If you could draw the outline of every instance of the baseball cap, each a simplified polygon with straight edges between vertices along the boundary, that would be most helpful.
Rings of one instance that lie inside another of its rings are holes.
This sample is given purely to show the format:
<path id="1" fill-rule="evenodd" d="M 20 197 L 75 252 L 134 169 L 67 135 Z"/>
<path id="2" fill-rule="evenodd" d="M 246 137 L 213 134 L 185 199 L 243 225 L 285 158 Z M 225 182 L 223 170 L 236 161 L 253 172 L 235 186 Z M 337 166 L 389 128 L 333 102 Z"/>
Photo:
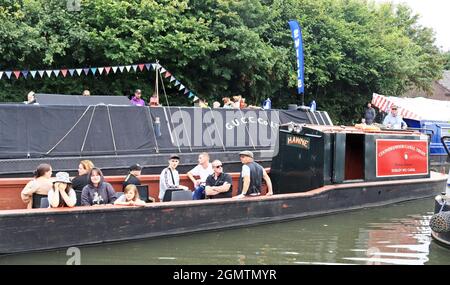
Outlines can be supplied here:
<path id="1" fill-rule="evenodd" d="M 142 170 L 142 166 L 141 165 L 137 163 L 138 164 L 134 164 L 129 167 L 130 172 L 131 171 L 136 170 Z"/>

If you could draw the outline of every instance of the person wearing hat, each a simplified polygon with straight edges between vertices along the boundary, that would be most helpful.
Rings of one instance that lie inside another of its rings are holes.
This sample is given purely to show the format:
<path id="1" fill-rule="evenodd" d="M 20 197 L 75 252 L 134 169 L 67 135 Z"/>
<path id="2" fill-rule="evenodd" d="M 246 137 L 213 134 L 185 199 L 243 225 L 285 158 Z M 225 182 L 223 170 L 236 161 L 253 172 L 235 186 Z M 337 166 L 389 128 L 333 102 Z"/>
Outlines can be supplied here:
<path id="1" fill-rule="evenodd" d="M 141 182 L 139 178 L 137 178 L 141 175 L 142 167 L 140 164 L 132 164 L 129 169 L 129 173 L 126 177 L 124 182 L 123 183 L 123 188 L 124 190 L 126 186 L 130 184 L 137 185 L 141 185 Z"/>
<path id="2" fill-rule="evenodd" d="M 74 207 L 76 204 L 76 192 L 72 189 L 72 185 L 71 181 L 67 172 L 58 172 L 53 182 L 53 188 L 48 193 L 48 198 L 49 204 L 51 208 L 64 207 Z"/>
<path id="3" fill-rule="evenodd" d="M 268 190 L 266 195 L 273 195 L 272 186 L 271 180 L 264 168 L 260 165 L 254 161 L 254 154 L 250 151 L 243 151 L 239 153 L 240 159 L 243 165 L 241 173 L 239 178 L 239 182 L 238 195 L 234 198 L 242 198 L 246 196 L 256 196 L 260 195 L 262 182 L 262 179 L 264 179 L 267 185 Z"/>
<path id="4" fill-rule="evenodd" d="M 393 105 L 392 104 L 390 113 L 384 118 L 383 123 L 384 126 L 389 129 L 398 129 L 398 130 L 402 129 L 406 129 L 407 125 L 402 118 L 398 113 L 397 106 Z"/>
<path id="5" fill-rule="evenodd" d="M 160 175 L 160 186 L 159 193 L 158 197 L 162 202 L 166 191 L 169 189 L 180 189 L 189 190 L 189 188 L 185 186 L 181 185 L 179 185 L 180 180 L 178 171 L 176 169 L 179 163 L 180 159 L 181 158 L 177 155 L 173 155 L 168 159 L 169 166 L 164 169 L 163 170 Z"/>

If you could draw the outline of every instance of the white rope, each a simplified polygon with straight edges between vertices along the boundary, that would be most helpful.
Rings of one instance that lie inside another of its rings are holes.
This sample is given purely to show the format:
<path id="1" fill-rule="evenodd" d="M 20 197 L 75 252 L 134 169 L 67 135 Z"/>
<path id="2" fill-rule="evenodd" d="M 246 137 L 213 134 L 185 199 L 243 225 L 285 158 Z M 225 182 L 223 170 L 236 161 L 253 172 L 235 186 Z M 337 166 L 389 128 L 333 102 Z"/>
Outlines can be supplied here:
<path id="1" fill-rule="evenodd" d="M 171 138 L 173 144 L 173 140 L 172 131 L 170 127 L 170 124 L 172 124 L 172 129 L 174 129 L 174 126 L 172 120 L 171 122 L 172 115 L 170 109 L 170 105 L 167 96 L 161 73 L 158 72 L 162 83 L 162 86 L 163 90 L 167 105 L 169 107 L 170 121 L 167 116 L 166 110 L 164 107 L 164 110 L 167 122 L 168 122 L 169 131 Z M 181 151 L 178 139 L 175 136 L 176 142 L 176 144 L 179 152 L 181 153 Z M 160 66 L 160 65 L 158 63 L 157 68 L 158 71 Z"/>
<path id="2" fill-rule="evenodd" d="M 44 154 L 48 155 L 51 152 L 67 137 L 73 130 L 81 120 L 87 112 L 90 109 L 91 105 L 87 107 L 83 113 L 79 118 L 77 121 L 63 137 L 49 150 Z"/>
<path id="3" fill-rule="evenodd" d="M 93 117 L 94 116 L 97 105 L 95 105 L 89 122 L 83 142 L 82 146 L 80 150 L 80 153 L 82 153 L 84 149 L 85 143 L 89 132 Z"/>
<path id="4" fill-rule="evenodd" d="M 117 150 L 116 146 L 114 133 L 112 125 L 112 121 L 111 119 L 109 106 L 107 106 L 107 110 L 109 121 L 110 128 L 111 132 L 112 138 L 113 143 L 114 151 L 117 157 Z"/>

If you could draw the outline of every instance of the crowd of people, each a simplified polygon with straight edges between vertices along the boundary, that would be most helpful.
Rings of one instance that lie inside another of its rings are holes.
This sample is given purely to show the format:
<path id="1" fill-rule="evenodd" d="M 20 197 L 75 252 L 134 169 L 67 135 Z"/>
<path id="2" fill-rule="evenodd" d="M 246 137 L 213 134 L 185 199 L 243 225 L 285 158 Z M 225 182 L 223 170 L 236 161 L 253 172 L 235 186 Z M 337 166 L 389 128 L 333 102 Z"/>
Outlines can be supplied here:
<path id="1" fill-rule="evenodd" d="M 138 188 L 141 184 L 140 178 L 143 167 L 139 164 L 135 164 L 129 167 L 129 171 L 122 184 L 122 192 L 116 192 L 111 184 L 106 181 L 101 169 L 95 166 L 91 160 L 82 160 L 78 167 L 78 175 L 70 180 L 68 172 L 57 172 L 54 178 L 52 178 L 53 168 L 48 164 L 40 164 L 35 171 L 33 179 L 27 183 L 21 192 L 21 198 L 28 208 L 39 207 L 41 205 L 33 205 L 33 195 L 47 196 L 49 208 L 84 206 L 92 206 L 108 204 L 136 206 L 142 206 L 149 202 L 155 202 L 156 198 L 148 197 L 145 201 L 140 197 Z M 165 201 L 166 192 L 173 191 L 189 191 L 192 200 L 227 198 L 232 198 L 233 188 L 231 175 L 225 172 L 223 163 L 217 159 L 210 162 L 210 157 L 208 153 L 204 152 L 199 154 L 198 163 L 194 168 L 187 172 L 187 177 L 191 180 L 194 187 L 192 191 L 187 185 L 180 185 L 180 176 L 177 170 L 180 160 L 180 155 L 170 155 L 167 167 L 163 169 L 160 175 L 158 198 L 160 202 Z M 237 192 L 233 198 L 239 199 L 248 196 L 260 196 L 262 191 L 262 181 L 264 180 L 267 186 L 266 195 L 273 195 L 272 184 L 269 176 L 263 167 L 254 161 L 254 154 L 250 151 L 243 151 L 239 154 L 242 165 Z"/>
<path id="2" fill-rule="evenodd" d="M 246 103 L 246 99 L 241 96 L 243 95 L 236 95 L 231 98 L 229 97 L 222 97 L 222 103 L 215 101 L 213 101 L 212 108 L 240 109 L 250 108 L 251 109 L 267 109 L 264 104 L 261 106 L 249 105 Z M 154 107 L 161 106 L 159 102 L 159 96 L 155 91 L 150 98 L 147 104 L 142 97 L 142 89 L 136 89 L 133 95 L 129 97 L 130 99 L 130 103 L 135 106 L 149 106 Z M 35 92 L 31 91 L 27 95 L 27 101 L 24 101 L 25 104 L 37 104 L 36 101 Z M 208 102 L 200 98 L 193 102 L 197 106 L 203 108 L 209 108 Z M 82 92 L 82 96 L 91 96 L 90 91 L 86 89 Z"/>

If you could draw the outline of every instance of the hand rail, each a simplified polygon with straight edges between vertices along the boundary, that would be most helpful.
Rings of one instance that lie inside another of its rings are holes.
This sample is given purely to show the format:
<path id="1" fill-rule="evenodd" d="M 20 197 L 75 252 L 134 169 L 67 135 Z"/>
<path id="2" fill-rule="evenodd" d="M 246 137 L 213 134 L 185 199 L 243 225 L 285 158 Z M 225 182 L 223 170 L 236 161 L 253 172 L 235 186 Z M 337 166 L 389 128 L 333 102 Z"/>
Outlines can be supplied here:
<path id="1" fill-rule="evenodd" d="M 441 139 L 441 143 L 443 144 L 444 148 L 446 151 L 448 155 L 449 160 L 450 158 L 450 150 L 446 143 L 445 142 L 446 140 L 450 141 L 450 136 L 442 136 Z"/>

